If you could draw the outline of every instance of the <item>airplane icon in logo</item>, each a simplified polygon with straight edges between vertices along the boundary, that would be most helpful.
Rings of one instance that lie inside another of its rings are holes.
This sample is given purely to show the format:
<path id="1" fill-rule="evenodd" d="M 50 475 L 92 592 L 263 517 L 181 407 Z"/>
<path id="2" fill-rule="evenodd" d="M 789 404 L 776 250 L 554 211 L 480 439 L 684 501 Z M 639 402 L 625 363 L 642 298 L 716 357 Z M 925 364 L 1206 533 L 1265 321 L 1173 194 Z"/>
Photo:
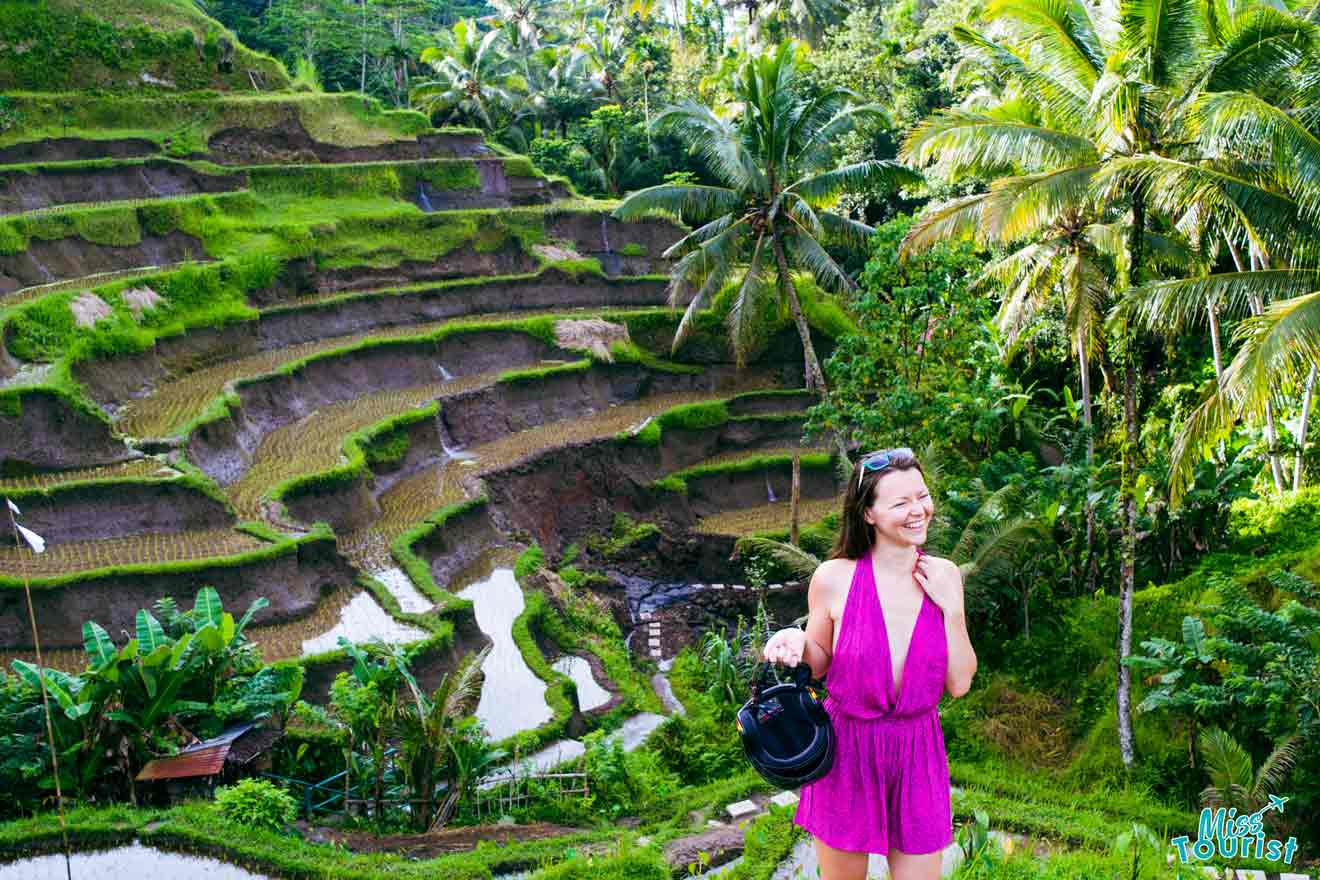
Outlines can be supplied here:
<path id="1" fill-rule="evenodd" d="M 1291 797 L 1284 796 L 1269 795 L 1269 804 L 1261 808 L 1251 815 L 1253 819 L 1261 817 L 1263 814 L 1272 810 L 1276 810 L 1282 814 L 1284 811 L 1284 805 Z"/>

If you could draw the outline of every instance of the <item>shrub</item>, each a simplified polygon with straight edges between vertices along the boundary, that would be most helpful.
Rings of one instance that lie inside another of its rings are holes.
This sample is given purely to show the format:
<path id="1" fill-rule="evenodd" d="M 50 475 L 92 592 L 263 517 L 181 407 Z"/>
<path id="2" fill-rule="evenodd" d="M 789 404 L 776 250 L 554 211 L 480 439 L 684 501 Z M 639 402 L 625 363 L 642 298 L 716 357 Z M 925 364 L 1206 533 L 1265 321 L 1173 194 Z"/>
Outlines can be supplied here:
<path id="1" fill-rule="evenodd" d="M 539 545 L 533 544 L 521 553 L 517 559 L 514 568 L 515 577 L 520 583 L 536 571 L 544 566 L 544 554 Z"/>
<path id="2" fill-rule="evenodd" d="M 293 821 L 297 813 L 296 800 L 286 792 L 268 781 L 249 777 L 232 786 L 221 787 L 216 790 L 215 799 L 217 805 L 226 818 L 248 827 L 279 830 Z"/>

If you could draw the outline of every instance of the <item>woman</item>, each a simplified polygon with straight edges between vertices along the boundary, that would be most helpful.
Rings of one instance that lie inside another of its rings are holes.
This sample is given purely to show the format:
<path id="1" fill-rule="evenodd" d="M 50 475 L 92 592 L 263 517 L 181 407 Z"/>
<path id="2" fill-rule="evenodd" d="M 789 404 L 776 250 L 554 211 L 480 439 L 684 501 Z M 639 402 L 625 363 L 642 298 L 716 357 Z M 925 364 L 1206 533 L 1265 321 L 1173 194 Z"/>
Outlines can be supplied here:
<path id="1" fill-rule="evenodd" d="M 961 572 L 952 561 L 926 555 L 921 550 L 934 509 L 921 466 L 908 448 L 874 452 L 858 461 L 845 498 L 839 537 L 829 560 L 818 566 L 809 585 L 807 627 L 778 630 L 764 647 L 765 660 L 794 666 L 805 660 L 817 679 L 828 674 L 826 707 L 836 734 L 835 758 L 829 774 L 802 787 L 794 821 L 813 834 L 823 880 L 864 880 L 870 852 L 886 855 L 893 880 L 937 880 L 941 872 L 941 851 L 952 842 L 949 772 L 937 707 L 944 690 L 957 698 L 967 692 L 978 665 L 966 629 Z"/>

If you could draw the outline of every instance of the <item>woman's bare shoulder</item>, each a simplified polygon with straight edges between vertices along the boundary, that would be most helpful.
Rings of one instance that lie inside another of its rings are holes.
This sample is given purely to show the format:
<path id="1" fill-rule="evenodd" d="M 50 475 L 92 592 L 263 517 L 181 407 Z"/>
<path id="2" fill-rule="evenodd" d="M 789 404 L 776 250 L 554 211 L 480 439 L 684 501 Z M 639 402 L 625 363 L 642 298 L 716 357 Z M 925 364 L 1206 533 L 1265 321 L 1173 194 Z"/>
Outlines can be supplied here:
<path id="1" fill-rule="evenodd" d="M 853 568 L 855 561 L 844 558 L 833 558 L 823 562 L 818 566 L 813 575 L 811 584 L 813 588 L 820 586 L 831 592 L 846 588 L 851 578 Z"/>

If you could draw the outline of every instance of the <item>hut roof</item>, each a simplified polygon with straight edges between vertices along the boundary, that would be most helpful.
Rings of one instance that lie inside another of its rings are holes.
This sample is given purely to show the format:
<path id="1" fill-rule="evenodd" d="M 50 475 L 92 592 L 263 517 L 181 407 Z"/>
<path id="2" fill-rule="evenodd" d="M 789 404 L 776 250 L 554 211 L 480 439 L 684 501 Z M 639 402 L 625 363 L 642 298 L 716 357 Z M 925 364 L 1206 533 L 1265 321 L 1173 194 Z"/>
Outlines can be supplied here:
<path id="1" fill-rule="evenodd" d="M 226 729 L 216 737 L 193 744 L 181 750 L 177 755 L 153 760 L 147 763 L 136 777 L 137 781 L 177 779 L 211 776 L 221 772 L 227 760 L 232 757 L 238 764 L 245 764 L 280 738 L 282 732 L 259 729 L 256 722 L 246 722 Z"/>

